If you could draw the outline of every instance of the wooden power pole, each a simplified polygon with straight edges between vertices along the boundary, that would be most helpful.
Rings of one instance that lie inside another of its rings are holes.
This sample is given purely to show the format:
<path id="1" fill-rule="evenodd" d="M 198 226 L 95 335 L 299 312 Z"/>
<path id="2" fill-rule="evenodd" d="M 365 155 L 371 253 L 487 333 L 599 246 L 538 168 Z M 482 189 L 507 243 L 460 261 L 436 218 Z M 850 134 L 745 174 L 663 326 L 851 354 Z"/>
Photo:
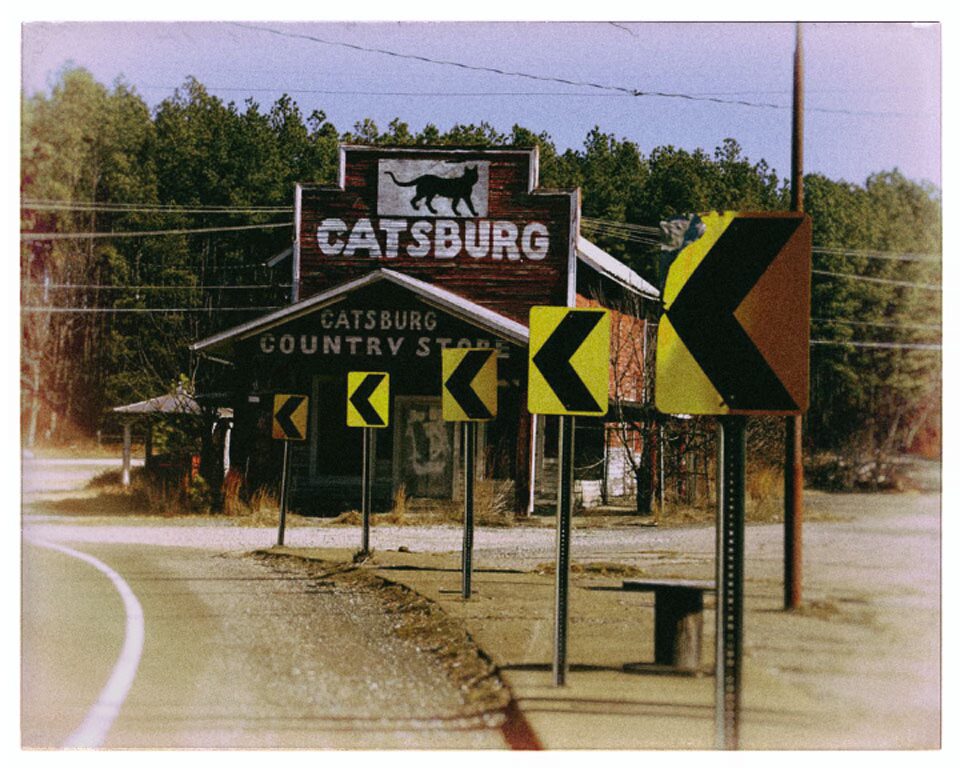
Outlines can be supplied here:
<path id="1" fill-rule="evenodd" d="M 788 610 L 798 607 L 802 597 L 802 548 L 803 482 L 802 415 L 786 416 L 784 484 L 784 607 Z M 802 25 L 797 21 L 794 64 L 791 171 L 791 210 L 801 213 L 804 209 L 803 168 L 803 129 L 804 111 Z"/>

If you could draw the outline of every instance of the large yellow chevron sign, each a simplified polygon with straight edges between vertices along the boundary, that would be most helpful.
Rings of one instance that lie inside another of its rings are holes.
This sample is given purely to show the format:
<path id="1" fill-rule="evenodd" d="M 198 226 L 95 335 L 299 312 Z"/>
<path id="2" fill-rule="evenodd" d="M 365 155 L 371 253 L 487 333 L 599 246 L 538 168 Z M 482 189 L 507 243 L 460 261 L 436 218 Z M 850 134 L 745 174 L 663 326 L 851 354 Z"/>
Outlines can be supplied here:
<path id="1" fill-rule="evenodd" d="M 804 413 L 808 406 L 812 223 L 809 217 L 799 213 L 712 213 L 701 216 L 705 229 L 702 236 L 681 250 L 669 269 L 663 293 L 663 315 L 659 324 L 656 364 L 656 406 L 660 412 L 678 414 L 725 415 L 748 414 L 788 415 Z"/>

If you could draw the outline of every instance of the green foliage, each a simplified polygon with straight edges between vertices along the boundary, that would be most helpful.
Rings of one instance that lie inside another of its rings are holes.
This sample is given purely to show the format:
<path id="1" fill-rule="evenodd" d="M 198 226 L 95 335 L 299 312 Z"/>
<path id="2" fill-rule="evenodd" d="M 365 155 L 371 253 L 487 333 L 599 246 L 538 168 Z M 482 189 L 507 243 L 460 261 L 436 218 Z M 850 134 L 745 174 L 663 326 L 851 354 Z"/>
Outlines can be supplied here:
<path id="1" fill-rule="evenodd" d="M 56 209 L 25 203 L 21 213 L 22 230 L 52 232 L 186 230 L 289 222 L 295 183 L 335 183 L 340 142 L 399 146 L 537 146 L 543 188 L 581 188 L 583 219 L 629 225 L 634 229 L 584 228 L 590 238 L 657 284 L 659 221 L 699 210 L 784 210 L 789 204 L 789 187 L 764 161 L 752 162 L 733 138 L 710 152 L 662 146 L 645 155 L 635 143 L 592 128 L 580 149 L 558 152 L 550 136 L 516 125 L 504 133 L 488 123 L 454 125 L 445 131 L 430 123 L 417 133 L 397 118 L 383 131 L 369 118 L 341 134 L 318 109 L 307 117 L 286 93 L 265 110 L 254 101 L 224 103 L 192 77 L 151 112 L 137 93 L 121 81 L 106 89 L 82 69 L 67 69 L 49 95 L 26 98 L 22 104 L 21 187 L 24 199 L 78 204 Z M 187 351 L 189 343 L 287 301 L 286 273 L 271 274 L 262 264 L 291 244 L 290 227 L 213 233 L 189 232 L 161 237 L 35 241 L 21 247 L 22 304 L 112 310 L 108 313 L 24 313 L 22 350 L 23 422 L 28 440 L 57 437 L 72 425 L 89 435 L 109 418 L 109 407 L 157 395 L 184 370 L 199 389 L 216 388 L 209 367 L 198 367 Z M 916 287 L 939 284 L 942 216 L 939 191 L 911 182 L 895 170 L 875 174 L 862 187 L 812 174 L 805 179 L 805 207 L 814 220 L 815 271 L 849 274 L 848 278 L 814 274 L 812 338 L 823 343 L 812 347 L 812 406 L 807 420 L 809 444 L 817 450 L 875 452 L 908 448 L 925 426 L 939 419 L 940 359 L 938 350 L 851 346 L 848 342 L 939 343 L 940 292 Z M 867 251 L 934 254 L 933 260 L 871 259 Z M 211 206 L 250 207 L 248 212 L 213 212 Z M 162 313 L 136 312 L 159 306 L 179 309 Z M 252 209 L 279 206 L 280 212 Z"/>
<path id="2" fill-rule="evenodd" d="M 941 283 L 941 207 L 934 190 L 915 184 L 896 171 L 872 175 L 863 188 L 813 175 L 806 180 L 804 205 L 813 218 L 815 246 L 847 252 L 814 254 L 812 337 L 828 343 L 812 347 L 812 393 L 808 427 L 818 449 L 840 452 L 862 462 L 910 448 L 920 431 L 939 417 L 941 363 L 939 350 L 901 345 L 934 345 L 940 342 L 941 292 L 931 288 Z M 852 346 L 877 342 L 900 345 L 892 348 Z M 907 254 L 897 258 L 870 258 L 870 250 L 878 254 Z M 863 280 L 836 276 L 854 274 Z"/>

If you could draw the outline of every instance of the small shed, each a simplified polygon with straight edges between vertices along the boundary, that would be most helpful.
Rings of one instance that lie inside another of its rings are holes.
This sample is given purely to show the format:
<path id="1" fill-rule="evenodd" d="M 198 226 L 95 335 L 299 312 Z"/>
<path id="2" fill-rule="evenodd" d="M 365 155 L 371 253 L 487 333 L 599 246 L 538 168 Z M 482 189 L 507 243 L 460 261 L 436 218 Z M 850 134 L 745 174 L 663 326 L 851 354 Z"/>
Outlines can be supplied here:
<path id="1" fill-rule="evenodd" d="M 209 419 L 211 436 L 218 434 L 222 437 L 223 449 L 223 470 L 224 474 L 229 470 L 230 433 L 232 428 L 233 411 L 229 408 L 217 407 L 206 407 L 194 397 L 179 387 L 176 393 L 163 395 L 130 404 L 114 407 L 111 411 L 123 415 L 123 450 L 122 481 L 123 485 L 130 485 L 130 473 L 132 433 L 131 427 L 135 418 L 146 418 L 145 453 L 145 466 L 149 469 L 153 460 L 152 441 L 153 421 L 159 417 L 185 416 Z M 213 396 L 202 397 L 204 402 L 209 401 Z"/>

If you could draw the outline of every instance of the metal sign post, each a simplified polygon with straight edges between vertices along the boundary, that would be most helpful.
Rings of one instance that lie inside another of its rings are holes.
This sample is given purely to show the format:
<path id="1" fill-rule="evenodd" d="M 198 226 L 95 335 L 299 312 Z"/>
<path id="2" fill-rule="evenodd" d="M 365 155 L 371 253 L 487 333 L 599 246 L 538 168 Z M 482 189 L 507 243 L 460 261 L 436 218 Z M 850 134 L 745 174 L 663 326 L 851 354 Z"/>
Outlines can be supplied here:
<path id="1" fill-rule="evenodd" d="M 474 531 L 474 496 L 476 433 L 475 422 L 467 420 L 464 424 L 464 523 L 462 557 L 462 597 L 468 600 L 471 596 L 473 535 Z"/>
<path id="2" fill-rule="evenodd" d="M 489 348 L 458 348 L 442 350 L 442 413 L 445 421 L 464 422 L 464 524 L 462 558 L 462 595 L 465 600 L 471 598 L 473 536 L 474 532 L 474 490 L 476 471 L 476 422 L 493 420 L 496 416 L 498 400 L 497 350 Z"/>
<path id="3" fill-rule="evenodd" d="M 362 434 L 362 470 L 361 509 L 362 517 L 361 554 L 369 554 L 370 520 L 372 501 L 372 483 L 373 477 L 372 458 L 373 450 L 372 441 L 373 433 L 371 428 L 365 427 Z"/>
<path id="4" fill-rule="evenodd" d="M 728 416 L 719 418 L 719 464 L 721 471 L 717 520 L 717 546 L 716 673 L 716 745 L 718 749 L 736 750 L 739 745 L 739 727 L 741 691 L 744 574 L 745 436 L 746 418 L 741 416 Z"/>
<path id="5" fill-rule="evenodd" d="M 362 528 L 360 553 L 365 555 L 369 554 L 370 517 L 372 509 L 372 495 L 374 471 L 374 441 L 373 428 L 386 428 L 389 424 L 389 409 L 390 395 L 389 374 L 381 372 L 364 372 L 348 372 L 346 395 L 346 421 L 348 427 L 358 427 L 363 429 L 362 438 L 361 499 Z"/>
<path id="6" fill-rule="evenodd" d="M 557 516 L 555 602 L 555 655 L 553 665 L 554 685 L 559 686 L 565 685 L 568 668 L 567 651 L 570 557 L 570 545 L 572 518 L 572 494 L 574 459 L 574 416 L 560 416 L 559 451 L 558 458 L 560 465 Z"/>
<path id="7" fill-rule="evenodd" d="M 560 415 L 560 429 L 556 551 L 555 604 L 555 649 L 553 667 L 554 685 L 565 685 L 568 668 L 567 649 L 571 525 L 574 475 L 574 416 L 604 416 L 609 406 L 610 318 L 607 310 L 541 306 L 531 308 L 528 380 L 528 409 L 531 414 Z"/>
<path id="8" fill-rule="evenodd" d="M 280 490 L 278 536 L 277 545 L 283 547 L 284 543 L 286 516 L 287 496 L 286 492 L 288 472 L 289 440 L 284 440 L 283 447 L 283 457 Z"/>

